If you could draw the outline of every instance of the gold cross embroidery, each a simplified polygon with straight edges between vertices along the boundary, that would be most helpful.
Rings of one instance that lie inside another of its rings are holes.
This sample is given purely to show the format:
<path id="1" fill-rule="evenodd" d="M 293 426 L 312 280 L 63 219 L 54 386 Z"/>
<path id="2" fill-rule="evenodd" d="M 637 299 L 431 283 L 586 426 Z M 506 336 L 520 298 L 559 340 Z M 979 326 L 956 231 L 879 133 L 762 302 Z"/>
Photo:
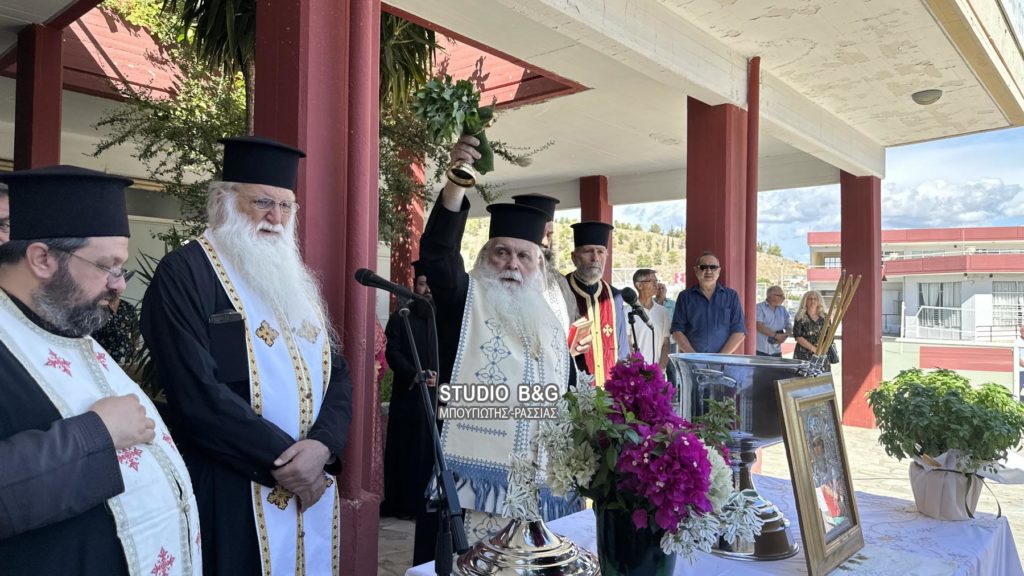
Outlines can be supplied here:
<path id="1" fill-rule="evenodd" d="M 320 333 L 320 329 L 307 320 L 303 320 L 302 324 L 300 329 L 296 331 L 296 334 L 311 343 L 315 343 Z"/>
<path id="2" fill-rule="evenodd" d="M 263 320 L 256 332 L 256 334 L 268 347 L 272 347 L 280 333 L 272 327 L 266 320 Z"/>
<path id="3" fill-rule="evenodd" d="M 609 337 L 613 333 L 613 329 L 609 324 L 605 324 L 602 328 L 602 331 L 605 337 Z"/>
<path id="4" fill-rule="evenodd" d="M 291 498 L 292 498 L 293 494 L 279 484 L 277 484 L 268 496 L 267 501 L 282 510 L 286 509 Z"/>

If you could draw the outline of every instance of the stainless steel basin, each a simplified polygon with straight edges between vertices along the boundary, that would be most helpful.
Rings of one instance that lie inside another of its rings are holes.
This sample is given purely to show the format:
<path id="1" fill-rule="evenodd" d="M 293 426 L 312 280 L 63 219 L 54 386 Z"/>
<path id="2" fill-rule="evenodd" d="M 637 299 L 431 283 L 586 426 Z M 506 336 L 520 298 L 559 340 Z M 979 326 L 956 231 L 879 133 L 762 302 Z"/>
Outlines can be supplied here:
<path id="1" fill-rule="evenodd" d="M 673 369 L 672 379 L 679 395 L 677 406 L 680 415 L 688 419 L 704 413 L 706 399 L 722 400 L 727 397 L 735 398 L 738 416 L 737 429 L 757 439 L 770 442 L 780 441 L 782 434 L 782 426 L 777 398 L 777 381 L 799 376 L 798 370 L 807 366 L 803 361 L 772 357 L 717 354 L 679 354 L 669 355 Z"/>

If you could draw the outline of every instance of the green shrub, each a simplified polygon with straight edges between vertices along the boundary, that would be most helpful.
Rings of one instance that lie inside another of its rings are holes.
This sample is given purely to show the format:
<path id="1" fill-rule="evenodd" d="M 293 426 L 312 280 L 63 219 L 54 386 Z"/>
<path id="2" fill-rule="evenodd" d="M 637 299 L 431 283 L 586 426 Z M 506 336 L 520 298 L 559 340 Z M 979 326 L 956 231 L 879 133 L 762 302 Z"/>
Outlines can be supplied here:
<path id="1" fill-rule="evenodd" d="M 387 369 L 381 381 L 379 394 L 380 398 L 380 403 L 382 404 L 390 402 L 391 395 L 394 376 L 393 370 Z"/>
<path id="2" fill-rule="evenodd" d="M 934 457 L 955 449 L 964 456 L 964 471 L 975 471 L 1005 457 L 1009 449 L 1019 446 L 1024 432 L 1024 406 L 1014 400 L 1007 388 L 994 383 L 987 383 L 975 388 L 962 376 L 951 370 L 937 370 L 926 374 L 920 368 L 901 371 L 894 380 L 882 382 L 878 388 L 868 393 L 868 400 L 881 432 L 879 441 L 888 455 L 901 459 L 924 454 Z"/>

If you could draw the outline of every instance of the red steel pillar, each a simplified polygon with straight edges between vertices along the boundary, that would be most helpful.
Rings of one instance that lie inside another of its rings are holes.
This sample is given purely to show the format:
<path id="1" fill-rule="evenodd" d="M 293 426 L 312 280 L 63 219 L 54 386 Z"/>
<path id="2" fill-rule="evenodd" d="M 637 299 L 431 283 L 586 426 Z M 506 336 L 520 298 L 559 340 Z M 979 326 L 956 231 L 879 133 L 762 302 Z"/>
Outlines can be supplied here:
<path id="1" fill-rule="evenodd" d="M 390 278 L 394 283 L 412 288 L 416 284 L 412 268 L 412 262 L 418 258 L 420 238 L 424 230 L 425 220 L 423 203 L 417 199 L 406 205 L 399 206 L 398 210 L 406 215 L 409 230 L 407 239 L 402 242 L 396 242 L 391 245 Z M 425 180 L 423 163 L 412 163 L 408 169 L 414 180 L 422 184 Z M 393 308 L 396 300 L 393 296 L 391 299 Z"/>
<path id="2" fill-rule="evenodd" d="M 607 177 L 602 175 L 580 177 L 581 221 L 598 221 L 613 224 L 613 208 L 608 199 L 608 189 Z M 614 231 L 609 239 L 608 254 L 603 279 L 607 282 L 611 283 L 611 273 L 613 265 L 613 252 L 612 248 Z"/>
<path id="3" fill-rule="evenodd" d="M 760 61 L 760 57 L 752 57 L 748 65 L 748 76 L 746 186 L 746 218 L 744 250 L 745 268 L 744 296 L 741 301 L 745 313 L 745 324 L 748 336 L 744 341 L 743 350 L 746 355 L 756 354 L 756 314 L 757 254 L 756 250 L 758 209 L 757 205 L 758 183 Z"/>
<path id="4" fill-rule="evenodd" d="M 301 204 L 299 230 L 306 262 L 319 273 L 328 307 L 349 365 L 353 387 L 353 415 L 338 488 L 342 499 L 342 543 L 341 574 L 376 574 L 380 493 L 374 488 L 381 474 L 374 454 L 380 451 L 378 393 L 375 383 L 373 359 L 375 293 L 351 280 L 356 269 L 376 264 L 378 201 L 378 120 L 379 0 L 340 2 L 332 0 L 259 0 L 257 8 L 255 134 L 276 138 L 304 149 L 308 157 L 301 163 L 297 195 Z"/>
<path id="5" fill-rule="evenodd" d="M 745 111 L 731 104 L 711 106 L 693 98 L 688 98 L 687 113 L 686 247 L 685 268 L 691 285 L 697 283 L 692 267 L 703 251 L 710 250 L 716 254 L 722 266 L 720 282 L 738 292 L 746 316 L 752 316 L 756 311 L 747 304 L 746 272 L 747 168 L 747 120 Z M 746 340 L 754 340 L 754 333 L 748 332 Z"/>
<path id="6" fill-rule="evenodd" d="M 18 170 L 60 164 L 62 80 L 62 30 L 32 23 L 18 33 L 15 123 L 14 169 Z"/>
<path id="7" fill-rule="evenodd" d="M 840 176 L 841 196 L 841 259 L 843 268 L 851 275 L 862 275 L 862 280 L 842 324 L 842 370 L 843 424 L 868 428 L 874 427 L 874 416 L 866 400 L 866 393 L 879 385 L 882 372 L 882 329 L 880 187 L 880 177 L 857 177 L 842 171 Z"/>

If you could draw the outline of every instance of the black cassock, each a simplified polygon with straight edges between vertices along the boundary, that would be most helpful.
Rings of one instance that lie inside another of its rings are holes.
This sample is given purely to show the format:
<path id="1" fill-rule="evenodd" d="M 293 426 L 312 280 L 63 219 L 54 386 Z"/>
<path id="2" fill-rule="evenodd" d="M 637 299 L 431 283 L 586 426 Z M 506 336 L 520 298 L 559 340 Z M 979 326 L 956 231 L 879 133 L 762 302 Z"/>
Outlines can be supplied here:
<path id="1" fill-rule="evenodd" d="M 248 362 L 244 344 L 244 325 L 241 320 L 222 322 L 234 309 L 199 242 L 192 242 L 164 257 L 143 300 L 141 327 L 169 403 L 167 422 L 189 468 L 199 509 L 205 575 L 244 576 L 262 574 L 252 507 L 252 480 L 271 488 L 276 484 L 271 474 L 274 460 L 295 441 L 287 433 L 255 413 L 249 402 Z M 307 437 L 322 442 L 338 460 L 326 470 L 338 474 L 351 418 L 351 382 L 345 360 L 333 353 L 329 387 L 319 413 Z"/>
<path id="2" fill-rule="evenodd" d="M 440 365 L 438 383 L 450 382 L 461 332 L 462 320 L 468 295 L 469 277 L 460 253 L 460 247 L 469 213 L 470 204 L 468 198 L 463 198 L 459 213 L 446 209 L 441 200 L 437 201 L 432 210 L 420 241 L 419 264 L 427 279 L 435 304 L 438 327 L 439 353 Z M 434 559 L 434 541 L 436 537 L 436 514 L 422 514 L 417 516 L 414 549 L 414 566 Z M 569 384 L 576 382 L 576 371 L 574 363 L 570 362 Z M 541 311 L 526 311 L 523 313 L 538 313 Z"/>
<path id="3" fill-rule="evenodd" d="M 433 444 L 424 410 L 420 387 L 415 379 L 416 371 L 412 350 L 403 320 L 396 310 L 390 317 L 385 330 L 387 339 L 386 360 L 394 375 L 388 418 L 386 445 L 384 459 L 384 500 L 381 505 L 381 515 L 386 516 L 413 517 L 424 509 L 426 502 L 424 495 L 433 467 Z M 414 300 L 410 305 L 409 320 L 422 368 L 435 370 L 433 356 L 434 345 L 429 328 L 429 304 Z"/>
<path id="4" fill-rule="evenodd" d="M 0 496 L 0 575 L 75 574 L 97 576 L 128 574 L 123 552 L 112 516 L 106 506 L 106 500 L 123 492 L 124 487 L 112 440 L 99 416 L 92 412 L 64 419 L 43 391 L 6 347 L 0 342 Z M 54 332 L 44 321 L 14 299 L 24 314 L 42 328 Z"/>

